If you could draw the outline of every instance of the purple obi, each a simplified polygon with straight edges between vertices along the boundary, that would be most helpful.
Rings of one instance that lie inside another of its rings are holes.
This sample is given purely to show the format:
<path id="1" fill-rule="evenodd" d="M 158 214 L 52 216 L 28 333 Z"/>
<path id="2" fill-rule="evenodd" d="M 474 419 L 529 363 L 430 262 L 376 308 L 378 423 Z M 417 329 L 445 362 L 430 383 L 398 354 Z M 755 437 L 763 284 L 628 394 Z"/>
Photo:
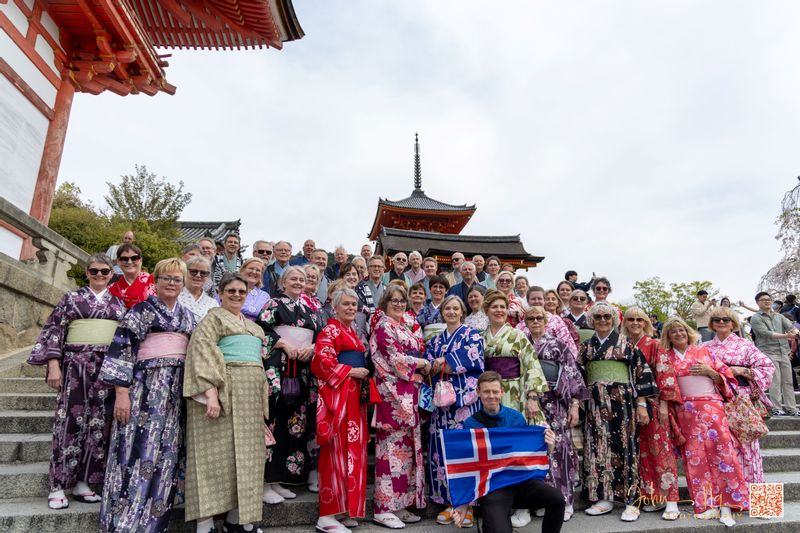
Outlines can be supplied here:
<path id="1" fill-rule="evenodd" d="M 516 379 L 520 377 L 520 362 L 518 357 L 507 357 L 502 356 L 498 357 L 486 358 L 484 362 L 485 370 L 498 372 L 503 379 Z"/>
<path id="2" fill-rule="evenodd" d="M 148 333 L 143 342 L 140 344 L 136 360 L 140 361 L 158 358 L 172 358 L 184 360 L 189 340 L 187 336 L 183 334 L 174 332 Z"/>

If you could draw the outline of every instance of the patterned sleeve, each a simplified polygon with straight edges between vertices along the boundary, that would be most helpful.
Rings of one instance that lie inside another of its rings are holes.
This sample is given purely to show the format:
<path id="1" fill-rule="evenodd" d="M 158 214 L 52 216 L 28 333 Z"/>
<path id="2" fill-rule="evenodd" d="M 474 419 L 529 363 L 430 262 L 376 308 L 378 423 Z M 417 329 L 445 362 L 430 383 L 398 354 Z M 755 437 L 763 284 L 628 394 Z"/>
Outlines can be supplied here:
<path id="1" fill-rule="evenodd" d="M 151 324 L 143 319 L 143 311 L 151 305 L 145 301 L 133 307 L 125 316 L 117 328 L 112 342 L 105 357 L 101 368 L 100 377 L 102 381 L 115 386 L 130 387 L 133 380 L 133 368 L 139 345 L 146 335 Z"/>
<path id="2" fill-rule="evenodd" d="M 562 365 L 561 372 L 561 378 L 558 385 L 562 390 L 562 397 L 568 400 L 585 400 L 589 398 L 589 394 L 583 377 L 577 364 L 576 357 L 571 354 L 562 343 L 555 339 L 555 347 L 563 354 L 559 359 Z M 563 386 L 560 381 L 564 382 Z"/>
<path id="3" fill-rule="evenodd" d="M 763 392 L 768 391 L 774 377 L 775 366 L 773 362 L 751 342 L 743 339 L 739 342 L 744 346 L 744 353 L 748 366 L 752 372 L 752 376 L 753 380 Z"/>
<path id="4" fill-rule="evenodd" d="M 528 340 L 525 335 L 520 332 L 514 336 L 516 337 L 512 345 L 512 353 L 517 353 L 520 359 L 522 384 L 522 395 L 526 397 L 529 392 L 534 392 L 541 394 L 549 390 L 547 382 L 533 346 Z"/>
<path id="5" fill-rule="evenodd" d="M 570 334 L 569 330 L 564 323 L 565 321 L 559 317 L 554 315 L 550 315 L 554 317 L 553 321 L 552 319 L 554 336 L 560 341 L 573 357 L 577 356 L 577 348 L 575 342 Z"/>
<path id="6" fill-rule="evenodd" d="M 658 389 L 655 377 L 652 370 L 646 361 L 643 352 L 631 344 L 627 342 L 626 352 L 629 352 L 629 356 L 630 366 L 632 373 L 633 384 L 635 388 L 637 397 L 646 397 L 658 395 Z"/>
<path id="7" fill-rule="evenodd" d="M 315 345 L 315 352 L 311 362 L 311 370 L 318 379 L 325 382 L 329 387 L 338 388 L 345 380 L 352 367 L 338 362 L 336 342 L 337 338 L 341 335 L 341 331 L 338 325 L 334 324 L 328 324 L 321 332 L 318 336 Z"/>
<path id="8" fill-rule="evenodd" d="M 718 373 L 723 379 L 723 384 L 715 384 L 720 393 L 726 401 L 727 400 L 733 399 L 734 393 L 731 387 L 736 385 L 737 381 L 729 367 L 723 362 L 719 358 L 713 357 L 707 347 L 703 346 L 695 348 L 704 352 L 705 350 L 707 358 L 711 363 L 712 369 Z"/>
<path id="9" fill-rule="evenodd" d="M 377 325 L 373 334 L 378 350 L 384 354 L 395 376 L 404 381 L 413 381 L 416 369 L 416 357 L 406 355 L 405 349 L 397 336 L 396 332 L 392 331 L 392 327 L 387 321 L 383 321 Z"/>
<path id="10" fill-rule="evenodd" d="M 656 381 L 659 392 L 660 400 L 667 401 L 672 401 L 682 403 L 682 397 L 679 390 L 677 382 L 677 378 L 675 370 L 669 359 L 669 352 L 659 349 L 656 358 Z"/>
<path id="11" fill-rule="evenodd" d="M 429 362 L 433 362 L 437 358 L 437 354 L 439 353 L 443 333 L 440 333 L 426 343 L 425 357 Z"/>
<path id="12" fill-rule="evenodd" d="M 208 314 L 200 323 L 193 333 L 188 346 L 185 364 L 183 391 L 184 397 L 191 397 L 213 388 L 221 389 L 224 384 L 225 378 L 225 366 L 223 353 L 218 346 L 222 327 L 216 314 Z"/>
<path id="13" fill-rule="evenodd" d="M 460 338 L 454 340 L 450 350 L 445 355 L 445 359 L 449 367 L 453 370 L 453 374 L 464 374 L 468 372 L 482 372 L 484 368 L 484 356 L 483 337 L 476 331 L 469 328 L 460 335 Z"/>
<path id="14" fill-rule="evenodd" d="M 51 359 L 56 359 L 61 361 L 63 353 L 63 349 L 69 321 L 67 312 L 70 298 L 70 293 L 66 293 L 62 297 L 45 323 L 39 337 L 36 342 L 28 359 L 28 363 L 32 365 L 44 365 Z"/>

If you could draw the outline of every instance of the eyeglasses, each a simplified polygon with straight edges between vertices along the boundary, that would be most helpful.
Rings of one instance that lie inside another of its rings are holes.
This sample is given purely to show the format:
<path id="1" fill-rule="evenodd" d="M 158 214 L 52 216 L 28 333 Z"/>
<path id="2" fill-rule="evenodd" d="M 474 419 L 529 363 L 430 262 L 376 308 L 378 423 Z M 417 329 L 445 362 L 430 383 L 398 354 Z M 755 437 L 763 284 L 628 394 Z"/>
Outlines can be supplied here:
<path id="1" fill-rule="evenodd" d="M 718 323 L 720 322 L 725 323 L 729 323 L 733 320 L 729 317 L 711 317 L 710 321 L 713 323 Z"/>
<path id="2" fill-rule="evenodd" d="M 141 255 L 135 255 L 131 256 L 119 256 L 118 260 L 123 263 L 133 263 L 137 262 L 141 259 Z"/>
<path id="3" fill-rule="evenodd" d="M 389 300 L 389 302 L 393 305 L 397 306 L 404 305 L 407 303 L 407 300 L 403 299 L 398 299 L 394 298 Z"/>
<path id="4" fill-rule="evenodd" d="M 272 255 L 273 253 L 273 251 L 272 250 L 268 250 L 260 249 L 255 251 L 258 255 Z"/>
<path id="5" fill-rule="evenodd" d="M 195 269 L 189 269 L 188 271 L 191 276 L 194 277 L 199 277 L 204 278 L 208 277 L 209 273 L 208 271 L 199 270 Z"/>
<path id="6" fill-rule="evenodd" d="M 512 281 L 512 280 L 505 278 L 500 278 L 502 279 L 498 279 L 497 281 L 498 285 L 500 283 L 511 283 Z"/>
<path id="7" fill-rule="evenodd" d="M 291 253 L 291 249 L 279 248 L 275 248 L 274 251 L 276 253 Z"/>
<path id="8" fill-rule="evenodd" d="M 575 301 L 579 301 L 584 302 L 588 299 L 587 298 L 582 296 L 576 296 L 571 298 L 571 300 Z"/>
<path id="9" fill-rule="evenodd" d="M 601 320 L 608 321 L 613 319 L 612 315 L 608 314 L 599 314 L 594 316 L 594 320 Z"/>
<path id="10" fill-rule="evenodd" d="M 96 276 L 96 275 L 100 274 L 104 276 L 108 275 L 111 271 L 113 269 L 107 268 L 103 268 L 99 269 L 95 268 L 88 268 L 87 271 L 88 271 L 90 275 Z"/>
<path id="11" fill-rule="evenodd" d="M 608 292 L 609 290 L 609 288 L 604 286 L 598 286 L 592 289 L 595 292 Z"/>
<path id="12" fill-rule="evenodd" d="M 394 262 L 402 263 L 407 262 L 407 259 L 403 258 L 396 258 L 395 257 Z"/>
<path id="13" fill-rule="evenodd" d="M 541 315 L 537 315 L 533 316 L 529 316 L 525 318 L 525 321 L 536 322 L 545 320 L 545 317 Z"/>
<path id="14" fill-rule="evenodd" d="M 174 285 L 182 284 L 184 280 L 182 277 L 160 276 L 159 275 L 158 280 L 163 282 L 168 285 L 171 284 L 176 284 Z"/>
<path id="15" fill-rule="evenodd" d="M 758 298 L 757 302 L 768 302 L 772 301 L 772 298 L 770 297 L 763 297 L 759 299 Z"/>
<path id="16" fill-rule="evenodd" d="M 640 322 L 644 323 L 645 321 L 645 319 L 644 318 L 636 317 L 629 317 L 624 319 L 629 322 Z"/>
<path id="17" fill-rule="evenodd" d="M 245 289 L 238 289 L 230 288 L 224 290 L 225 293 L 232 296 L 235 295 L 243 296 L 247 294 L 248 291 Z"/>

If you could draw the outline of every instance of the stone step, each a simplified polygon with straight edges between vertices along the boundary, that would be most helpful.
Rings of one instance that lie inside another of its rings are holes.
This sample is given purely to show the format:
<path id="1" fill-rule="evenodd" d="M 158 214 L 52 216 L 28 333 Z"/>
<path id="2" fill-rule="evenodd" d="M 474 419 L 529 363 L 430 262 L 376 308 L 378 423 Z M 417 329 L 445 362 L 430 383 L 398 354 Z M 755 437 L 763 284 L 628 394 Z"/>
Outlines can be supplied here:
<path id="1" fill-rule="evenodd" d="M 26 362 L 15 366 L 0 369 L 0 377 L 35 377 L 43 379 L 46 375 L 47 365 L 28 365 Z"/>
<path id="2" fill-rule="evenodd" d="M 57 395 L 53 392 L 49 393 L 0 393 L 0 410 L 54 410 L 55 408 Z"/>
<path id="3" fill-rule="evenodd" d="M 24 462 L 29 463 L 46 461 L 50 461 L 51 451 L 51 435 L 46 433 L 37 434 L 15 433 L 9 433 L 5 434 L 0 434 L 0 463 Z"/>
<path id="4" fill-rule="evenodd" d="M 4 464 L 0 465 L 0 494 L 5 498 L 22 498 L 45 497 L 49 494 L 48 479 L 49 462 L 36 462 L 33 463 Z"/>
<path id="5" fill-rule="evenodd" d="M 764 449 L 787 448 L 800 448 L 800 431 L 771 431 L 760 440 L 761 448 Z"/>
<path id="6" fill-rule="evenodd" d="M 12 533 L 20 533 L 34 531 L 41 533 L 59 533 L 69 531 L 92 533 L 99 531 L 99 504 L 85 504 L 71 502 L 69 508 L 57 511 L 48 510 L 46 498 L 22 498 L 0 501 L 0 530 Z M 620 507 L 616 508 L 612 514 L 601 517 L 592 517 L 577 512 L 572 519 L 563 525 L 562 533 L 622 533 L 646 531 L 650 533 L 700 533 L 709 529 L 721 532 L 724 528 L 716 521 L 705 521 L 694 519 L 690 505 L 681 505 L 682 518 L 673 522 L 667 522 L 660 519 L 660 513 L 643 513 L 637 522 L 627 523 L 619 521 Z M 787 502 L 784 506 L 784 517 L 764 520 L 749 517 L 746 512 L 736 515 L 737 524 L 735 531 L 739 533 L 795 533 L 800 530 L 800 502 Z M 279 524 L 276 519 L 283 514 L 278 508 L 290 504 L 264 507 L 264 518 L 258 526 L 275 528 L 270 530 L 282 533 L 308 533 L 312 530 L 310 524 Z M 419 523 L 408 525 L 405 530 L 415 533 L 444 533 L 455 530 L 438 525 L 430 517 Z M 177 533 L 194 533 L 196 524 L 183 522 L 183 510 L 177 507 L 172 514 L 169 531 Z M 363 518 L 357 531 L 374 533 L 387 530 Z M 530 525 L 517 530 L 522 533 L 539 533 L 542 519 L 534 518 Z M 217 516 L 217 529 L 221 530 L 222 516 Z"/>
<path id="7" fill-rule="evenodd" d="M 5 393 L 50 393 L 54 392 L 46 383 L 44 379 L 40 377 L 7 377 L 5 378 L 0 378 L 0 392 Z"/>
<path id="8" fill-rule="evenodd" d="M 48 410 L 44 411 L 40 410 L 5 410 L 0 412 L 0 434 L 11 433 L 42 433 L 51 434 L 53 425 L 53 410 Z"/>
<path id="9" fill-rule="evenodd" d="M 800 417 L 772 417 L 767 421 L 767 425 L 770 431 L 800 431 Z"/>

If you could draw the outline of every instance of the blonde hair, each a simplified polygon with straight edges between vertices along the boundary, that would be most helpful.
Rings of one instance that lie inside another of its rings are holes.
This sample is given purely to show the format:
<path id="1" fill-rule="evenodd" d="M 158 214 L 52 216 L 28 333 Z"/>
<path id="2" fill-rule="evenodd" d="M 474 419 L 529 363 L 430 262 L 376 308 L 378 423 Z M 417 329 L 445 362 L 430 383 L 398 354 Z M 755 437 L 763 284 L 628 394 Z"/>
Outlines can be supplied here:
<path id="1" fill-rule="evenodd" d="M 320 277 L 321 275 L 319 267 L 311 263 L 309 263 L 303 266 L 304 271 L 308 274 L 309 270 L 314 272 L 317 278 L 315 289 L 318 289 L 321 281 Z M 308 276 L 307 279 L 308 282 Z"/>
<path id="2" fill-rule="evenodd" d="M 506 307 L 510 304 L 506 295 L 500 291 L 496 289 L 491 289 L 486 292 L 484 296 L 484 300 L 482 308 L 483 312 L 488 315 L 488 311 L 492 304 L 496 301 L 501 300 L 505 303 Z"/>
<path id="3" fill-rule="evenodd" d="M 166 272 L 173 272 L 177 271 L 181 272 L 183 279 L 185 280 L 187 273 L 187 269 L 185 263 L 180 259 L 174 257 L 161 260 L 155 266 L 153 273 L 153 277 L 157 279 L 160 276 Z"/>
<path id="4" fill-rule="evenodd" d="M 242 264 L 239 270 L 240 274 L 244 270 L 246 266 L 252 263 L 257 262 L 261 265 L 262 269 L 262 276 L 256 284 L 255 286 L 259 288 L 263 286 L 263 275 L 265 267 L 265 264 L 263 260 L 257 257 L 252 257 L 245 260 Z"/>
<path id="5" fill-rule="evenodd" d="M 728 307 L 719 306 L 712 308 L 710 313 L 709 328 L 714 332 L 713 322 L 710 320 L 714 318 L 726 317 L 730 318 L 732 322 L 734 331 L 739 330 L 741 326 L 739 316 L 732 309 Z"/>
<path id="6" fill-rule="evenodd" d="M 346 288 L 346 284 L 343 278 L 338 278 L 338 279 L 331 281 L 328 286 L 328 298 L 332 302 L 337 292 L 341 291 L 342 289 Z"/>
<path id="7" fill-rule="evenodd" d="M 651 321 L 648 315 L 640 307 L 629 307 L 624 314 L 624 319 L 633 318 L 644 318 L 644 326 L 643 331 L 644 335 L 652 337 L 655 332 Z M 623 323 L 623 330 L 626 335 L 628 334 L 624 320 Z"/>
<path id="8" fill-rule="evenodd" d="M 672 329 L 676 327 L 682 327 L 686 330 L 688 338 L 688 344 L 695 344 L 700 338 L 699 333 L 689 326 L 681 317 L 674 316 L 667 319 L 662 328 L 660 347 L 667 351 L 673 348 L 672 343 L 669 339 L 669 334 Z"/>

